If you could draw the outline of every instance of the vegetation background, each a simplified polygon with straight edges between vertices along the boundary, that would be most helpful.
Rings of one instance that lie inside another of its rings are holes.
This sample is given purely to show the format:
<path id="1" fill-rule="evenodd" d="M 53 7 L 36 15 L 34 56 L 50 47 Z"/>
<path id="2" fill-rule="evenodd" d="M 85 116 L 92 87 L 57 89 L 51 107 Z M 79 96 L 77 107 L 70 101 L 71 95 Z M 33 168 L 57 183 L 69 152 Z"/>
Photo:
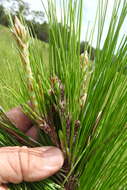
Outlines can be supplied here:
<path id="1" fill-rule="evenodd" d="M 8 92 L 6 88 L 4 88 L 6 85 L 11 87 L 15 89 L 17 91 L 20 89 L 18 88 L 20 84 L 19 81 L 19 77 L 17 67 L 17 65 L 20 61 L 17 51 L 15 42 L 11 32 L 10 29 L 2 25 L 0 25 L 0 82 L 1 80 L 0 86 L 1 84 L 0 93 L 0 104 L 5 110 L 9 110 L 11 108 L 15 106 L 15 102 L 13 100 L 13 96 Z M 48 61 L 48 44 L 39 40 L 36 40 L 36 44 L 40 47 L 39 48 L 40 53 L 43 52 L 45 62 L 47 63 Z M 11 68 L 10 66 L 11 64 Z M 12 74 L 13 72 L 13 76 Z"/>

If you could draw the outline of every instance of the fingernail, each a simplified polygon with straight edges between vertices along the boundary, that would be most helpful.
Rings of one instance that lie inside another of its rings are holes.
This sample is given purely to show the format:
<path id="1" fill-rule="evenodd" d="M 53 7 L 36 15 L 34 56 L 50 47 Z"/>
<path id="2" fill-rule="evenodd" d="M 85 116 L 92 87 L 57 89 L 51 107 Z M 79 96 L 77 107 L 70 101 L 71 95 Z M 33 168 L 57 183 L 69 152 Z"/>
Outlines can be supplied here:
<path id="1" fill-rule="evenodd" d="M 62 154 L 61 150 L 55 147 L 52 147 L 50 148 L 44 152 L 43 153 L 43 158 L 46 159 L 48 165 L 51 164 L 49 165 L 55 166 L 55 164 L 58 168 L 59 166 L 59 169 L 62 167 L 64 160 L 63 154 Z"/>

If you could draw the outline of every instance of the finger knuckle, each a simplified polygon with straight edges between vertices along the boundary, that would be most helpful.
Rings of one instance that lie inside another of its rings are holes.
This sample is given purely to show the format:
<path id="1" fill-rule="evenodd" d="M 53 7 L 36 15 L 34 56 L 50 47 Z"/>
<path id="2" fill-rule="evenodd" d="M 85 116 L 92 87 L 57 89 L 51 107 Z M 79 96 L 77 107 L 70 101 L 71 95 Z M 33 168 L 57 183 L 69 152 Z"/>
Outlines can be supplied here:
<path id="1" fill-rule="evenodd" d="M 17 147 L 15 148 L 10 148 L 0 149 L 0 183 L 16 183 L 16 184 L 21 182 L 23 180 L 20 166 L 19 157 L 18 149 L 20 148 Z"/>

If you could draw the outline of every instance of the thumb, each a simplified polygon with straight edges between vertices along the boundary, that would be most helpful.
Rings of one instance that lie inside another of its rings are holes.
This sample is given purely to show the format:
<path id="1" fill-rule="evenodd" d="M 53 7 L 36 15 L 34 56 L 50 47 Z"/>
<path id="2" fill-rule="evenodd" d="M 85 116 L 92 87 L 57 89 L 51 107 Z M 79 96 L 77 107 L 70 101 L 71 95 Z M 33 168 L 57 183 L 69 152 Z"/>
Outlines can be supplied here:
<path id="1" fill-rule="evenodd" d="M 58 148 L 54 147 L 40 147 L 36 148 L 18 147 L 3 147 L 5 148 L 0 148 L 0 182 L 1 184 L 6 183 L 13 183 L 17 184 L 23 182 L 21 181 L 31 182 L 35 181 L 39 181 L 48 177 L 54 174 L 55 173 L 62 167 L 64 160 L 62 153 Z M 1 188 L 0 190 L 4 190 L 7 188 L 5 187 L 0 187 Z"/>

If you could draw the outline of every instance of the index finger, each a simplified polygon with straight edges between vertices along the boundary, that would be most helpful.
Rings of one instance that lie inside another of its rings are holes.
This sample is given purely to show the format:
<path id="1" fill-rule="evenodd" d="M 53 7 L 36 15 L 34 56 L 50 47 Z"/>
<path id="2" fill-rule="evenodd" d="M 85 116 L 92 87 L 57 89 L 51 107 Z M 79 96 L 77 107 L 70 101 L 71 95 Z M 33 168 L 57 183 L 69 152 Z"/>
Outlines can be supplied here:
<path id="1" fill-rule="evenodd" d="M 15 107 L 17 108 L 14 108 L 6 113 L 7 116 L 13 124 L 23 132 L 29 131 L 27 130 L 31 128 L 33 124 L 29 117 L 25 115 L 22 111 L 20 107 Z"/>

